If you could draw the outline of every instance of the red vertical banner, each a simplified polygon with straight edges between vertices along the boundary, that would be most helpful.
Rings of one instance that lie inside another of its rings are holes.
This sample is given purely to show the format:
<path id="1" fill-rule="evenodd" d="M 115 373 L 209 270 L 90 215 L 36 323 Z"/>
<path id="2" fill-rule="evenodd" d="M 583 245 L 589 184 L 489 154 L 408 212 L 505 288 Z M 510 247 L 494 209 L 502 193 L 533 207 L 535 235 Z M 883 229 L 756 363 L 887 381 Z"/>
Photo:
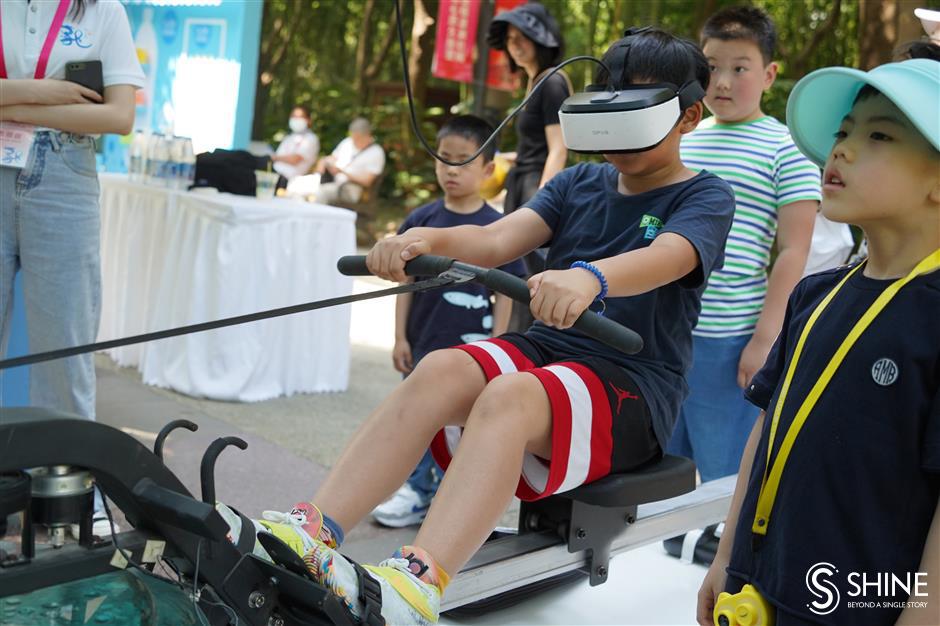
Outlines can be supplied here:
<path id="1" fill-rule="evenodd" d="M 438 14 L 434 56 L 432 66 L 432 74 L 436 77 L 468 83 L 473 82 L 474 55 L 480 7 L 480 0 L 440 0 Z"/>
<path id="2" fill-rule="evenodd" d="M 487 86 L 491 88 L 509 91 L 517 89 L 519 85 L 519 78 L 510 72 L 505 52 L 490 49 L 489 53 L 487 79 Z M 494 16 L 524 4 L 528 0 L 495 0 Z"/>

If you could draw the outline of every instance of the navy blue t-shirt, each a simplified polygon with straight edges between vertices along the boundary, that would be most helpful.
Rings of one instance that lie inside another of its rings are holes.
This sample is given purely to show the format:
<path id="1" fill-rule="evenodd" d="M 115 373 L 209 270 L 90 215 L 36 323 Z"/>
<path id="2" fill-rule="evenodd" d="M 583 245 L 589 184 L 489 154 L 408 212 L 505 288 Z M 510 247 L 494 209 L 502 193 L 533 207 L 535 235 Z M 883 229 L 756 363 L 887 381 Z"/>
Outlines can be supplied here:
<path id="1" fill-rule="evenodd" d="M 547 269 L 568 269 L 575 260 L 594 261 L 648 246 L 659 233 L 672 232 L 681 235 L 695 247 L 701 263 L 691 274 L 676 282 L 637 296 L 606 299 L 605 316 L 638 332 L 644 340 L 644 349 L 636 355 L 627 355 L 571 329 L 561 331 L 536 322 L 526 335 L 562 355 L 602 357 L 624 368 L 644 393 L 658 441 L 664 449 L 687 391 L 684 375 L 691 362 L 691 333 L 700 312 L 700 301 L 708 274 L 723 263 L 723 251 L 734 213 L 734 196 L 729 184 L 704 170 L 689 180 L 631 196 L 618 192 L 618 171 L 610 164 L 582 163 L 559 173 L 525 205 L 535 211 L 553 231 L 547 259 Z"/>
<path id="2" fill-rule="evenodd" d="M 858 595 L 864 573 L 870 583 L 889 572 L 906 581 L 918 571 L 926 537 L 937 506 L 940 478 L 940 271 L 916 278 L 901 289 L 848 352 L 794 442 L 779 485 L 766 536 L 754 547 L 751 530 L 766 459 L 771 419 L 795 345 L 811 313 L 849 270 L 844 267 L 806 277 L 791 294 L 784 326 L 766 362 L 745 392 L 749 399 L 767 413 L 737 528 L 729 569 L 729 588 L 750 581 L 783 613 L 829 624 L 894 624 L 902 608 L 890 603 L 908 600 L 905 590 L 868 587 L 866 596 Z M 851 328 L 891 281 L 865 278 L 861 269 L 849 279 L 815 323 L 807 339 L 789 389 L 775 438 L 774 456 L 801 403 Z M 830 563 L 838 573 L 824 573 L 811 593 L 806 581 L 808 571 L 818 563 Z M 831 613 L 818 615 L 832 607 L 820 586 L 838 590 L 839 599 Z M 880 602 L 882 607 L 858 608 L 857 602 Z M 937 607 L 938 598 L 913 598 Z"/>
<path id="3" fill-rule="evenodd" d="M 414 293 L 406 327 L 406 335 L 411 347 L 414 358 L 419 359 L 431 351 L 485 338 L 491 335 L 493 324 L 490 290 L 476 282 L 466 282 L 445 287 L 441 289 Z M 418 207 L 409 214 L 399 229 L 399 235 L 412 227 L 430 227 L 443 228 L 462 225 L 475 225 L 484 226 L 500 219 L 503 215 L 484 202 L 479 210 L 469 214 L 456 213 L 446 208 L 443 199 Z M 526 273 L 522 260 L 516 260 L 499 268 L 514 275 L 522 277 Z"/>

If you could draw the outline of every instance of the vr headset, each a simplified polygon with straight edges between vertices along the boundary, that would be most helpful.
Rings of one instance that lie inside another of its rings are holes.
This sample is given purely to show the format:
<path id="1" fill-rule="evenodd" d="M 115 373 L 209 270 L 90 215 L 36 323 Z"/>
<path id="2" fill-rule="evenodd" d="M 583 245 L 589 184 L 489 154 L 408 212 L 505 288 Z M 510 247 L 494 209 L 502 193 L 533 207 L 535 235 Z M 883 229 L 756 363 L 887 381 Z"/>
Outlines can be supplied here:
<path id="1" fill-rule="evenodd" d="M 649 29 L 628 29 L 620 46 L 627 49 L 617 57 L 609 69 L 607 85 L 589 85 L 585 92 L 572 95 L 562 103 L 559 113 L 560 123 L 566 148 L 581 153 L 626 153 L 647 151 L 659 145 L 680 120 L 684 110 L 705 96 L 704 90 L 692 71 L 690 78 L 681 86 L 665 83 L 616 86 L 622 79 L 633 38 Z"/>

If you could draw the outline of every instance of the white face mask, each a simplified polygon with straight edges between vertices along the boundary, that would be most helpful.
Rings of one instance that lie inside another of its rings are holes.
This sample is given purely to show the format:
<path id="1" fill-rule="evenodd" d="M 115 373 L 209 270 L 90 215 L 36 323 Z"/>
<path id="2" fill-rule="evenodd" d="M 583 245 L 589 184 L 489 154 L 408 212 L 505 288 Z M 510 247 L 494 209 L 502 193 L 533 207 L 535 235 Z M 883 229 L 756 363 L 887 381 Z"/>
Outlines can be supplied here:
<path id="1" fill-rule="evenodd" d="M 304 131 L 308 128 L 308 122 L 303 118 L 297 117 L 293 117 L 289 119 L 289 126 L 291 130 L 295 133 L 300 133 Z"/>

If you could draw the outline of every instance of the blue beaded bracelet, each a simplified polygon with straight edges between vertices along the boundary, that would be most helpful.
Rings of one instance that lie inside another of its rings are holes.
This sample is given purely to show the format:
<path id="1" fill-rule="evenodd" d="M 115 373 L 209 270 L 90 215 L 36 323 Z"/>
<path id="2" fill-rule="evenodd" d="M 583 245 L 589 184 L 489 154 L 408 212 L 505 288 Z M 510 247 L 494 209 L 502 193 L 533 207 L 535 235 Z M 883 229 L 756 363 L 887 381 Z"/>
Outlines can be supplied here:
<path id="1" fill-rule="evenodd" d="M 592 264 L 584 261 L 575 261 L 570 266 L 572 269 L 577 268 L 584 269 L 594 274 L 597 279 L 600 283 L 601 289 L 600 293 L 596 296 L 595 301 L 602 301 L 607 296 L 608 290 L 608 284 L 601 270 Z"/>

